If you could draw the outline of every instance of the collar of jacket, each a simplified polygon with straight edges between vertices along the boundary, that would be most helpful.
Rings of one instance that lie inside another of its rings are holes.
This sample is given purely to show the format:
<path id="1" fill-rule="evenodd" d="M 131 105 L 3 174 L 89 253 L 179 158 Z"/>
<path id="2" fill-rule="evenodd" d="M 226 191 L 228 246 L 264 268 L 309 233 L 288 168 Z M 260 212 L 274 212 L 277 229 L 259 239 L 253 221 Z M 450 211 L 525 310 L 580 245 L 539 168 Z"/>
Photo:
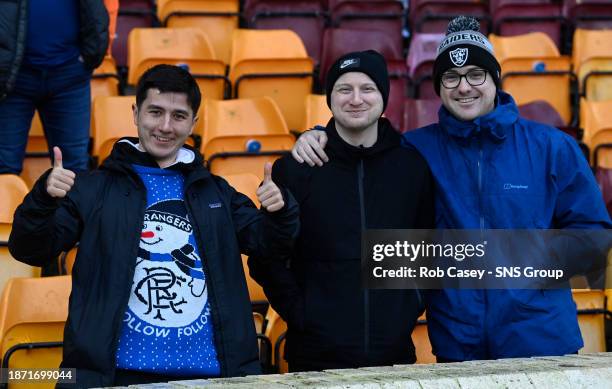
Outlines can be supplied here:
<path id="1" fill-rule="evenodd" d="M 131 165 L 136 164 L 146 166 L 159 168 L 159 166 L 153 157 L 146 152 L 140 151 L 131 145 L 125 142 L 120 141 L 127 140 L 133 144 L 138 143 L 138 138 L 132 137 L 123 137 L 114 144 L 112 151 L 108 158 L 103 161 L 99 169 L 121 172 L 126 174 L 133 185 L 137 187 L 142 185 L 140 178 Z M 207 178 L 212 175 L 203 166 L 203 157 L 199 152 L 188 145 L 182 146 L 193 152 L 195 156 L 194 160 L 190 163 L 178 162 L 167 169 L 181 171 L 186 177 L 185 187 L 198 180 Z"/>
<path id="2" fill-rule="evenodd" d="M 328 141 L 326 149 L 331 152 L 337 157 L 353 160 L 367 158 L 381 153 L 391 148 L 396 147 L 401 144 L 401 137 L 399 133 L 395 131 L 388 119 L 381 117 L 378 122 L 378 131 L 377 140 L 373 146 L 369 147 L 361 147 L 351 145 L 341 138 L 336 129 L 334 118 L 330 119 L 326 127 L 326 131 L 328 135 Z"/>
<path id="3" fill-rule="evenodd" d="M 480 133 L 489 136 L 494 142 L 499 143 L 504 141 L 510 128 L 510 126 L 518 120 L 518 109 L 512 97 L 505 92 L 499 91 L 497 97 L 497 101 L 495 109 L 489 113 L 470 121 L 463 121 L 456 118 L 442 105 L 439 110 L 438 114 L 440 127 L 449 134 L 455 137 L 468 139 Z"/>

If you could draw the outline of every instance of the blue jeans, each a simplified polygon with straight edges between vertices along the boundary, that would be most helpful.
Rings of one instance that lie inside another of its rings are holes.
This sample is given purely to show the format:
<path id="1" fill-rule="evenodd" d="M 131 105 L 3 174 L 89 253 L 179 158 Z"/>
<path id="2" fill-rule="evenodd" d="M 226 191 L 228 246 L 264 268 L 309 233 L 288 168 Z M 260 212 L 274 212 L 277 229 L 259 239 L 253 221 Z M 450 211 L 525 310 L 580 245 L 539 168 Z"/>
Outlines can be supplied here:
<path id="1" fill-rule="evenodd" d="M 51 158 L 53 157 L 52 146 L 59 146 L 62 152 L 64 168 L 77 171 L 86 170 L 88 165 L 88 149 L 91 105 L 90 100 L 90 89 L 91 71 L 87 70 L 80 60 L 75 60 L 53 68 L 33 68 L 26 65 L 21 66 L 14 88 L 0 104 L 0 174 L 5 173 L 19 174 L 22 168 L 30 126 L 35 110 L 38 110 L 49 148 Z"/>

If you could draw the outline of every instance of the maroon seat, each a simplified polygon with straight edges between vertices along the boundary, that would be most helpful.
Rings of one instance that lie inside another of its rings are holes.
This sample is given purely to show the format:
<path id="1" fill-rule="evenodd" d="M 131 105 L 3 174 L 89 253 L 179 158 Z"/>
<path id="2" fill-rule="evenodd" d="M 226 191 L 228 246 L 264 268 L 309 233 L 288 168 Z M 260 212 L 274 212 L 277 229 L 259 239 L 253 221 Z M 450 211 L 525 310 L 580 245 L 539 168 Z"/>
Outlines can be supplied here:
<path id="1" fill-rule="evenodd" d="M 561 51 L 563 47 L 562 35 L 565 22 L 560 5 L 551 3 L 533 3 L 534 0 L 499 0 L 495 3 L 499 4 L 496 9 L 491 9 L 493 28 L 493 32 L 498 35 L 505 36 L 510 36 L 519 35 L 531 32 L 544 32 L 550 37 Z"/>
<path id="2" fill-rule="evenodd" d="M 611 217 L 612 217 L 612 168 L 596 167 L 595 172 L 595 176 L 602 193 L 605 205 Z"/>
<path id="3" fill-rule="evenodd" d="M 113 56 L 118 67 L 127 67 L 127 45 L 128 35 L 132 28 L 151 27 L 160 26 L 155 13 L 154 2 L 151 0 L 121 0 L 117 18 L 116 38 L 113 42 L 112 50 Z"/>
<path id="4" fill-rule="evenodd" d="M 382 31 L 389 36 L 390 40 L 397 48 L 401 52 L 403 47 L 402 40 L 403 19 L 405 15 L 402 3 L 398 1 L 368 1 L 360 0 L 344 1 L 332 0 L 330 3 L 330 12 L 331 26 L 336 28 L 351 29 L 361 29 Z"/>
<path id="5" fill-rule="evenodd" d="M 411 1 L 409 19 L 413 32 L 446 33 L 448 22 L 457 16 L 463 15 L 472 16 L 479 20 L 481 25 L 480 31 L 486 36 L 490 30 L 490 19 L 485 2 L 464 0 L 415 0 Z"/>
<path id="6" fill-rule="evenodd" d="M 601 29 L 612 28 L 612 5 L 609 0 L 564 0 L 563 7 L 563 13 L 574 28 L 591 29 Z"/>
<path id="7" fill-rule="evenodd" d="M 390 91 L 388 103 L 385 113 L 396 129 L 400 129 L 403 115 L 403 102 L 406 95 L 406 87 L 408 75 L 405 63 L 400 51 L 393 44 L 385 33 L 378 31 L 338 29 L 328 28 L 324 33 L 320 72 L 321 85 L 325 86 L 325 78 L 330 67 L 336 59 L 345 54 L 353 51 L 376 50 L 384 56 L 387 62 L 390 81 Z"/>
<path id="8" fill-rule="evenodd" d="M 318 64 L 320 60 L 322 36 L 326 21 L 325 8 L 327 4 L 324 0 L 295 0 L 291 1 L 281 0 L 246 0 L 244 4 L 244 10 L 243 14 L 247 22 L 248 28 L 263 29 L 290 29 L 297 33 L 303 41 L 309 56 Z"/>
<path id="9" fill-rule="evenodd" d="M 526 119 L 540 122 L 559 129 L 571 136 L 578 141 L 582 138 L 581 130 L 580 129 L 567 124 L 556 110 L 556 109 L 547 102 L 543 100 L 538 100 L 518 106 L 520 116 Z"/>
<path id="10" fill-rule="evenodd" d="M 411 81 L 410 86 L 410 93 L 411 97 L 420 99 L 437 98 L 433 85 L 432 77 L 433 65 L 439 44 L 445 36 L 443 33 L 414 33 L 411 38 L 406 63 L 408 69 L 408 73 Z"/>
<path id="11" fill-rule="evenodd" d="M 438 113 L 441 103 L 440 98 L 432 99 L 414 99 L 408 98 L 404 100 L 404 113 L 401 131 L 402 133 L 438 122 Z"/>

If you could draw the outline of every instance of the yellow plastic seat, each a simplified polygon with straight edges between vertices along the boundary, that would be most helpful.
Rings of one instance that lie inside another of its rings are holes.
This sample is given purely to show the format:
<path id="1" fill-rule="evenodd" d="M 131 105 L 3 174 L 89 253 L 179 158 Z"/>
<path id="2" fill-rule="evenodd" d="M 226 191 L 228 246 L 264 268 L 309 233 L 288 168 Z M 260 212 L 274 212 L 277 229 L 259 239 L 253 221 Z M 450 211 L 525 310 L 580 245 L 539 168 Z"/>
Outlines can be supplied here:
<path id="1" fill-rule="evenodd" d="M 425 313 L 419 317 L 411 335 L 413 343 L 415 347 L 416 355 L 417 358 L 416 363 L 419 364 L 423 364 L 436 363 L 436 358 L 432 352 L 432 348 L 431 344 L 429 340 L 427 323 Z"/>
<path id="2" fill-rule="evenodd" d="M 578 353 L 587 353 L 606 352 L 605 321 L 605 294 L 603 290 L 573 289 L 572 294 L 578 310 L 578 319 L 581 332 L 584 342 L 584 346 Z"/>
<path id="3" fill-rule="evenodd" d="M 230 64 L 229 77 L 233 87 L 233 97 L 240 98 L 249 98 L 267 96 L 273 99 L 279 107 L 290 129 L 299 129 L 303 124 L 304 99 L 312 90 L 314 64 L 312 59 L 308 57 L 304 44 L 296 33 L 290 30 L 248 30 L 240 29 L 233 32 L 232 53 Z"/>
<path id="4" fill-rule="evenodd" d="M 23 179 L 16 175 L 10 174 L 0 174 L 0 199 L 2 199 L 3 204 L 0 208 L 0 223 L 12 223 L 15 210 L 21 203 L 29 191 L 27 186 Z"/>
<path id="5" fill-rule="evenodd" d="M 164 26 L 173 28 L 180 27 L 195 27 L 199 28 L 206 33 L 217 56 L 225 64 L 229 63 L 231 54 L 231 42 L 233 31 L 238 28 L 239 8 L 239 0 L 158 0 L 158 17 Z"/>
<path id="6" fill-rule="evenodd" d="M 577 75 L 580 86 L 580 92 L 589 100 L 599 101 L 612 99 L 612 62 L 612 30 L 586 30 L 578 28 L 574 33 L 572 59 L 574 71 Z"/>
<path id="7" fill-rule="evenodd" d="M 2 339 L 1 350 L 4 360 L 8 359 L 8 367 L 14 369 L 49 368 L 58 368 L 62 358 L 62 351 L 63 331 L 68 312 L 68 302 L 71 289 L 71 276 L 58 276 L 56 277 L 30 278 L 12 278 L 5 287 L 0 302 L 0 335 Z M 23 388 L 27 387 L 50 388 L 54 387 L 54 382 L 42 384 L 19 384 L 11 385 L 9 389 Z M 27 347 L 28 344 L 41 346 L 40 342 L 54 342 L 46 347 Z"/>
<path id="8" fill-rule="evenodd" d="M 96 96 L 117 96 L 119 93 L 119 80 L 114 59 L 110 56 L 106 56 L 100 66 L 94 70 L 91 81 L 91 98 L 92 102 Z"/>
<path id="9" fill-rule="evenodd" d="M 325 95 L 320 95 L 310 94 L 306 96 L 305 103 L 305 114 L 304 123 L 301 128 L 302 132 L 310 129 L 318 125 L 321 126 L 326 126 L 328 122 L 332 117 L 332 113 L 327 104 Z"/>
<path id="10" fill-rule="evenodd" d="M 11 229 L 11 224 L 7 223 L 0 223 L 0 270 L 0 290 L 2 290 L 10 279 L 16 277 L 38 277 L 40 274 L 40 267 L 35 267 L 19 262 L 10 255 L 8 248 L 8 240 Z M 0 341 L 1 339 L 1 333 L 0 335 Z"/>
<path id="11" fill-rule="evenodd" d="M 207 36 L 201 29 L 195 28 L 134 28 L 128 35 L 128 61 L 129 65 L 128 84 L 135 85 L 142 74 L 148 69 L 158 64 L 172 64 L 186 67 L 198 83 L 203 97 L 214 99 L 223 99 L 227 82 L 225 76 L 225 65 L 221 60 L 217 60 Z"/>
<path id="12" fill-rule="evenodd" d="M 137 130 L 133 120 L 132 107 L 135 102 L 135 96 L 120 96 L 106 97 L 102 96 L 95 99 L 92 111 L 92 130 L 93 142 L 92 155 L 101 163 L 110 153 L 115 142 L 120 138 L 124 136 L 137 136 Z"/>
<path id="13" fill-rule="evenodd" d="M 223 176 L 240 173 L 252 173 L 263 181 L 264 162 L 272 162 L 284 153 L 290 151 L 295 141 L 293 136 L 289 132 L 286 124 L 278 108 L 272 99 L 265 97 L 254 99 L 240 99 L 220 101 L 212 100 L 206 100 L 204 106 L 204 113 L 200 125 L 197 130 L 202 135 L 202 151 L 208 162 L 208 168 L 214 174 Z M 248 146 L 254 143 L 261 145 L 259 151 L 248 151 Z"/>
<path id="14" fill-rule="evenodd" d="M 571 70 L 571 61 L 569 57 L 560 55 L 558 48 L 547 34 L 539 32 L 535 32 L 526 34 L 513 36 L 498 36 L 491 33 L 489 37 L 502 70 L 502 89 L 512 95 L 518 105 L 527 104 L 537 100 L 545 100 L 555 108 L 567 125 L 572 124 L 576 118 L 576 112 L 572 105 L 571 94 L 572 89 L 575 85 L 575 78 Z"/>
<path id="15" fill-rule="evenodd" d="M 598 146 L 604 144 L 612 143 L 612 101 L 590 101 L 582 98 L 580 102 L 580 127 L 584 130 L 583 141 L 589 148 L 591 153 L 591 160 L 595 165 L 595 154 Z M 597 167 L 612 168 L 612 149 L 607 148 L 597 152 Z"/>

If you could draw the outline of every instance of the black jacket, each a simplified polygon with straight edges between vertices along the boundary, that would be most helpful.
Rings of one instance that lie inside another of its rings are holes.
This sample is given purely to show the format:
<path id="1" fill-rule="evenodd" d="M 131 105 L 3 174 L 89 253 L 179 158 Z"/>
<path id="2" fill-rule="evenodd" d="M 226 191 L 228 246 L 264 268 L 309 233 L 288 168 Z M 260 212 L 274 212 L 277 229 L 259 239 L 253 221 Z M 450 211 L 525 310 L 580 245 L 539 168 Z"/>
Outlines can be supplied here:
<path id="1" fill-rule="evenodd" d="M 146 204 L 146 190 L 139 176 L 133 171 L 131 163 L 152 166 L 157 166 L 148 154 L 139 152 L 128 143 L 117 143 L 111 155 L 97 171 L 80 174 L 66 198 L 58 201 L 46 193 L 45 184 L 48 173 L 42 176 L 16 212 L 8 248 L 16 259 L 38 267 L 79 242 L 78 254 L 73 269 L 72 290 L 64 336 L 64 352 L 62 366 L 76 368 L 79 387 L 112 386 L 116 362 L 116 351 L 122 319 L 127 306 L 137 257 Z M 285 190 L 285 208 L 272 214 L 258 211 L 247 197 L 237 192 L 221 178 L 212 175 L 203 167 L 201 154 L 196 153 L 196 160 L 190 164 L 177 163 L 172 168 L 181 170 L 185 176 L 185 201 L 207 277 L 207 286 L 213 321 L 215 343 L 223 377 L 260 373 L 260 367 L 251 307 L 241 260 L 240 252 L 265 256 L 290 251 L 299 227 L 297 203 Z"/>
<path id="2" fill-rule="evenodd" d="M 249 260 L 250 273 L 263 287 L 274 309 L 288 322 L 287 357 L 290 364 L 318 369 L 413 363 L 416 358 L 410 335 L 422 308 L 419 292 L 412 290 L 364 290 L 361 286 L 360 256 L 362 230 L 367 229 L 401 229 L 432 228 L 434 222 L 432 178 L 427 164 L 417 151 L 400 146 L 401 139 L 386 119 L 379 120 L 378 141 L 370 148 L 352 147 L 339 137 L 332 119 L 326 127 L 329 140 L 325 150 L 331 160 L 322 167 L 310 167 L 285 156 L 274 164 L 273 179 L 291 191 L 300 205 L 301 230 L 292 259 L 288 265 L 278 260 Z"/>
<path id="3" fill-rule="evenodd" d="M 0 101 L 13 89 L 25 51 L 28 16 L 28 0 L 0 0 Z M 108 35 L 109 17 L 106 9 L 103 0 L 79 0 L 79 23 L 80 27 L 79 38 L 80 52 L 86 66 L 93 70 L 101 63 L 107 50 L 109 39 Z"/>

